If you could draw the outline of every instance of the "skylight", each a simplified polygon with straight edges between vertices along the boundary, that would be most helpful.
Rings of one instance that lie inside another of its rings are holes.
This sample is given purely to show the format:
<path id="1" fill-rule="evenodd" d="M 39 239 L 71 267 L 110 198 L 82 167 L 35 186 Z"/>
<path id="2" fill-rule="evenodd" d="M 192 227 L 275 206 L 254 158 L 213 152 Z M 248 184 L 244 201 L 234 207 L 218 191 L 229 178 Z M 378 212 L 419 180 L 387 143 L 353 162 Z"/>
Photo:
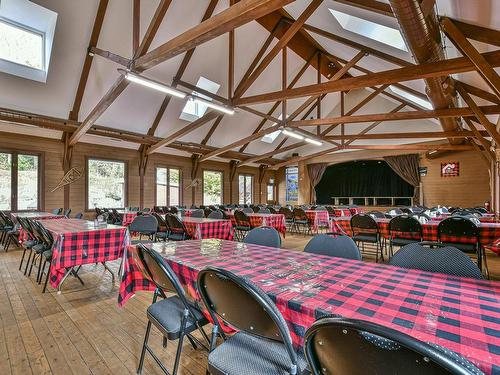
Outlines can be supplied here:
<path id="1" fill-rule="evenodd" d="M 432 110 L 433 108 L 432 104 L 427 100 L 421 98 L 408 92 L 401 89 L 395 86 L 391 85 L 390 90 L 395 93 L 395 94 L 416 104 L 426 109 Z"/>
<path id="2" fill-rule="evenodd" d="M 277 130 L 273 132 L 265 135 L 261 138 L 261 141 L 270 144 L 272 144 L 281 133 L 281 130 Z M 279 121 L 280 120 L 282 119 L 282 115 L 281 113 L 278 117 Z M 277 124 L 275 123 L 274 122 L 272 126 L 274 126 Z"/>
<path id="3" fill-rule="evenodd" d="M 43 69 L 43 58 L 44 54 L 43 47 L 43 34 L 29 30 L 7 22 L 3 20 L 0 20 L 0 59 L 2 59 L 36 69 Z"/>
<path id="4" fill-rule="evenodd" d="M 0 0 L 0 72 L 6 73 L 41 82 L 46 82 L 49 66 L 57 19 L 57 13 L 27 0 Z"/>
<path id="5" fill-rule="evenodd" d="M 204 115 L 208 107 L 204 104 L 193 100 L 188 100 L 185 105 L 183 109 L 179 118 L 190 122 L 194 121 L 198 119 Z M 216 94 L 220 88 L 220 84 L 212 81 L 202 76 L 200 76 L 196 85 L 198 87 L 202 89 L 211 93 Z M 209 101 L 213 101 L 210 97 L 193 91 L 193 95 L 195 95 L 205 99 Z"/>
<path id="6" fill-rule="evenodd" d="M 351 15 L 335 10 L 329 9 L 331 13 L 343 28 L 348 31 L 359 35 L 407 52 L 409 51 L 399 30 Z"/>

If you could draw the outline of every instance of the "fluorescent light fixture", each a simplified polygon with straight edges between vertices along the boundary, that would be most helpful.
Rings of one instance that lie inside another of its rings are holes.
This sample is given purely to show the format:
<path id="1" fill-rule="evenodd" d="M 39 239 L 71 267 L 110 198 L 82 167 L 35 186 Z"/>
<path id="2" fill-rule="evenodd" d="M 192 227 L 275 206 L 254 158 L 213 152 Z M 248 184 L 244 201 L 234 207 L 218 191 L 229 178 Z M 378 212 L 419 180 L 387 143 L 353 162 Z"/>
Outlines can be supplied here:
<path id="1" fill-rule="evenodd" d="M 305 138 L 305 141 L 311 144 L 318 145 L 316 146 L 321 146 L 323 143 L 317 140 L 309 138 Z"/>
<path id="2" fill-rule="evenodd" d="M 221 105 L 215 103 L 195 96 L 191 96 L 189 100 L 193 100 L 193 101 L 204 105 L 215 110 L 222 112 L 229 115 L 233 115 L 235 112 L 233 108 L 228 107 Z"/>
<path id="3" fill-rule="evenodd" d="M 427 109 L 432 110 L 433 108 L 432 104 L 427 100 L 423 99 L 422 98 L 412 94 L 409 92 L 403 90 L 395 86 L 392 85 L 388 88 L 397 95 L 414 103 L 422 107 Z"/>
<path id="4" fill-rule="evenodd" d="M 282 133 L 287 136 L 301 140 L 304 140 L 304 136 L 301 135 L 290 131 L 285 129 L 281 131 L 283 132 Z"/>
<path id="5" fill-rule="evenodd" d="M 139 75 L 122 69 L 118 69 L 119 73 L 125 76 L 126 79 L 130 81 L 165 93 L 182 99 L 187 96 L 187 94 L 166 85 L 162 83 Z"/>
<path id="6" fill-rule="evenodd" d="M 343 29 L 356 34 L 404 51 L 409 52 L 400 31 L 397 29 L 347 14 L 333 9 L 328 9 Z"/>
<path id="7" fill-rule="evenodd" d="M 438 150 L 431 150 L 433 151 L 429 151 L 428 154 L 434 154 L 438 152 Z"/>

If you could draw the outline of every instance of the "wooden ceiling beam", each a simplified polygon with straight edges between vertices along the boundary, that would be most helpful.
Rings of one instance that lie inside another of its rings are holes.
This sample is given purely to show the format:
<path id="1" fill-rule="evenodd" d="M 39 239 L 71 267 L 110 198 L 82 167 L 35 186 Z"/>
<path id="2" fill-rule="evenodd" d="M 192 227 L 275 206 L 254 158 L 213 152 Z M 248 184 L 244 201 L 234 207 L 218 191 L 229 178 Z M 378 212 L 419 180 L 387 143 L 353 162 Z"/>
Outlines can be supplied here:
<path id="1" fill-rule="evenodd" d="M 500 104 L 500 98 L 498 97 L 494 94 L 480 88 L 476 86 L 470 85 L 462 81 L 454 81 L 456 82 L 462 86 L 468 93 L 477 97 L 496 104 Z"/>
<path id="2" fill-rule="evenodd" d="M 278 54 L 288 43 L 296 33 L 300 30 L 302 26 L 324 0 L 312 0 L 311 2 L 297 19 L 288 29 L 257 66 L 246 80 L 241 83 L 235 92 L 234 97 L 238 98 L 242 96 Z"/>
<path id="3" fill-rule="evenodd" d="M 81 73 L 80 78 L 74 100 L 72 109 L 69 114 L 69 118 L 72 120 L 78 120 L 78 117 L 81 105 L 93 59 L 93 55 L 87 51 Z M 90 39 L 88 48 L 96 47 L 102 27 L 103 23 L 109 0 L 100 0 L 97 11 Z"/>
<path id="4" fill-rule="evenodd" d="M 343 149 L 354 149 L 377 150 L 399 150 L 432 151 L 436 150 L 438 151 L 442 150 L 451 151 L 469 151 L 474 149 L 471 145 L 467 144 L 452 145 L 450 144 L 423 144 L 413 144 L 391 145 L 354 145 L 344 146 Z"/>
<path id="5" fill-rule="evenodd" d="M 278 154 L 292 150 L 297 148 L 305 144 L 305 142 L 297 142 L 297 143 L 287 146 L 280 148 L 277 150 L 273 150 L 266 153 L 255 156 L 251 158 L 249 158 L 243 161 L 238 164 L 238 167 L 240 167 L 251 164 Z"/>
<path id="6" fill-rule="evenodd" d="M 209 111 L 203 116 L 187 125 L 153 145 L 148 148 L 147 153 L 149 155 L 155 152 L 159 149 L 163 147 L 168 145 L 179 138 L 203 126 L 208 122 L 216 118 L 219 115 L 214 111 Z"/>
<path id="7" fill-rule="evenodd" d="M 133 35 L 132 39 L 133 49 L 133 54 L 134 56 L 137 52 L 140 44 L 140 10 L 141 4 L 140 0 L 133 0 L 133 24 L 132 31 Z"/>
<path id="8" fill-rule="evenodd" d="M 474 113 L 481 124 L 491 136 L 497 145 L 500 145 L 500 135 L 496 128 L 495 124 L 491 123 L 485 115 L 487 113 L 484 109 L 484 107 L 479 107 L 470 96 L 464 88 L 459 85 L 456 85 L 456 88 L 461 97 Z"/>
<path id="9" fill-rule="evenodd" d="M 288 124 L 289 126 L 294 127 L 341 124 L 358 123 L 377 121 L 393 121 L 425 119 L 433 118 L 464 117 L 477 116 L 476 112 L 472 108 L 453 108 L 434 110 L 426 110 L 412 111 L 393 113 L 366 114 L 362 115 L 349 115 L 337 117 L 317 119 L 297 121 L 293 121 Z M 496 114 L 500 113 L 500 105 L 492 105 L 479 107 L 477 108 L 484 113 L 491 114 Z"/>
<path id="10" fill-rule="evenodd" d="M 69 145 L 72 146 L 77 143 L 79 139 L 83 136 L 94 123 L 97 120 L 125 89 L 128 85 L 128 81 L 121 74 L 111 87 L 87 116 L 76 131 L 72 134 L 68 142 Z M 170 5 L 171 0 L 161 0 L 151 21 L 144 37 L 136 52 L 138 57 L 146 52 L 150 45 L 160 25 L 162 20 Z"/>
<path id="11" fill-rule="evenodd" d="M 101 49 L 97 47 L 93 47 L 89 48 L 89 54 L 93 55 L 97 55 L 113 62 L 122 66 L 127 67 L 130 65 L 131 61 L 130 59 L 124 57 L 114 53 L 107 51 Z"/>
<path id="12" fill-rule="evenodd" d="M 439 132 L 414 132 L 392 133 L 384 133 L 364 134 L 336 135 L 328 136 L 327 139 L 340 140 L 349 140 L 353 139 L 358 140 L 368 140 L 391 139 L 401 139 L 424 138 L 460 138 L 475 137 L 474 133 L 470 131 L 452 131 L 446 132 L 443 131 Z"/>
<path id="13" fill-rule="evenodd" d="M 484 132 L 479 131 L 475 125 L 472 120 L 466 118 L 464 120 L 470 128 L 473 135 L 479 142 L 482 146 L 487 157 L 490 161 L 491 162 L 495 161 L 495 156 L 491 150 L 491 143 L 485 139 L 485 136 L 489 136 L 488 133 L 484 134 Z"/>
<path id="14" fill-rule="evenodd" d="M 141 57 L 136 60 L 134 67 L 141 71 L 146 70 L 187 51 L 197 46 L 215 38 L 223 34 L 284 6 L 294 0 L 241 0 L 241 1 L 196 26 L 177 36 Z"/>
<path id="15" fill-rule="evenodd" d="M 334 92 L 345 91 L 385 84 L 391 84 L 403 81 L 409 81 L 419 79 L 445 76 L 453 74 L 467 72 L 475 70 L 475 66 L 465 57 L 450 59 L 395 69 L 369 74 L 362 76 L 342 79 L 337 81 L 311 85 L 279 91 L 256 95 L 242 98 L 235 100 L 235 105 L 244 105 L 264 103 L 280 100 L 288 99 Z M 481 54 L 492 67 L 496 67 L 500 66 L 500 51 L 495 51 Z"/>
<path id="16" fill-rule="evenodd" d="M 500 31 L 476 25 L 471 24 L 453 19 L 453 22 L 458 29 L 469 39 L 475 40 L 484 43 L 500 47 Z"/>
<path id="17" fill-rule="evenodd" d="M 219 125 L 222 120 L 224 116 L 223 115 L 219 115 L 213 124 L 204 138 L 201 142 L 202 145 L 206 145 L 208 141 L 211 137 Z"/>
<path id="18" fill-rule="evenodd" d="M 467 39 L 457 27 L 452 20 L 446 17 L 442 17 L 440 23 L 442 28 L 448 37 L 459 51 L 465 56 L 467 56 L 475 66 L 477 71 L 494 92 L 500 99 L 500 77 L 487 61 Z"/>

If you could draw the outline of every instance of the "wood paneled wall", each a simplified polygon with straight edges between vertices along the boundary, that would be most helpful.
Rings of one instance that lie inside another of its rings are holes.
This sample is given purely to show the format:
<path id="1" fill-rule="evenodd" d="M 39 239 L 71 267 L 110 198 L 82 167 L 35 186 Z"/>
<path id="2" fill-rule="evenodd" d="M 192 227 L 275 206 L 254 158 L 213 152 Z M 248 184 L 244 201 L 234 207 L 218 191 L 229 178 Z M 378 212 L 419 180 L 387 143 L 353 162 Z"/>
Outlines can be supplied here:
<path id="1" fill-rule="evenodd" d="M 105 159 L 125 161 L 128 169 L 127 200 L 129 206 L 139 206 L 140 200 L 139 151 L 84 143 L 78 143 L 73 150 L 73 159 L 72 166 L 81 168 L 84 173 L 82 178 L 70 185 L 70 203 L 73 213 L 85 211 L 86 190 L 86 158 L 92 157 Z M 53 193 L 49 191 L 56 186 L 64 175 L 63 170 L 63 142 L 58 140 L 0 132 L 0 150 L 11 150 L 37 152 L 41 154 L 44 170 L 42 182 L 44 188 L 43 195 L 44 209 L 48 210 L 64 206 L 64 188 L 58 189 Z M 202 205 L 202 185 L 195 188 L 195 202 L 192 201 L 191 188 L 185 189 L 191 182 L 191 159 L 184 157 L 157 153 L 150 156 L 146 171 L 144 185 L 144 207 L 152 207 L 155 203 L 155 171 L 157 166 L 176 167 L 181 170 L 182 180 L 182 203 L 187 206 L 193 204 Z M 255 203 L 266 203 L 267 195 L 267 182 L 276 175 L 274 171 L 266 171 L 259 189 L 259 169 L 247 166 L 238 168 L 233 183 L 232 196 L 230 196 L 229 176 L 230 170 L 228 162 L 207 161 L 200 164 L 197 177 L 201 179 L 204 170 L 217 170 L 223 172 L 223 199 L 225 204 L 238 202 L 238 174 L 242 173 L 254 175 L 253 199 Z M 92 213 L 88 213 L 89 218 Z"/>

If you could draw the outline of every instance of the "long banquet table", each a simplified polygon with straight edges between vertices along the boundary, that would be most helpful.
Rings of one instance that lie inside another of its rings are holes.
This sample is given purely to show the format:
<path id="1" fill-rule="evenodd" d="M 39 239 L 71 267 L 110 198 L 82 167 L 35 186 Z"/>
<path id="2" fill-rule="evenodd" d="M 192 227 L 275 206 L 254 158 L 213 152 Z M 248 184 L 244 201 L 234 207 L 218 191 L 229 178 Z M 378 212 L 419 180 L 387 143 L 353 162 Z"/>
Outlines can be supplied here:
<path id="1" fill-rule="evenodd" d="M 470 279 L 406 269 L 380 264 L 323 256 L 301 252 L 220 240 L 198 240 L 172 243 L 161 243 L 149 244 L 168 262 L 191 297 L 200 300 L 196 290 L 197 273 L 206 266 L 221 267 L 250 279 L 262 288 L 274 301 L 288 323 L 294 345 L 298 348 L 302 345 L 307 328 L 319 317 L 332 314 L 374 322 L 406 333 L 420 340 L 441 345 L 462 355 L 487 373 L 498 373 L 500 361 L 500 283 L 491 281 Z M 121 306 L 138 290 L 154 290 L 153 286 L 140 274 L 128 250 L 125 260 L 123 276 L 118 301 Z"/>
<path id="2" fill-rule="evenodd" d="M 194 239 L 206 239 L 215 238 L 229 240 L 233 240 L 234 233 L 231 221 L 226 219 L 197 218 L 193 217 L 183 217 L 182 220 L 190 236 Z"/>
<path id="3" fill-rule="evenodd" d="M 280 233 L 284 235 L 286 234 L 286 225 L 285 216 L 282 214 L 276 214 L 254 213 L 245 213 L 249 218 L 250 223 L 251 227 L 269 226 L 274 228 Z M 236 225 L 236 221 L 234 216 L 234 212 L 226 211 L 233 225 Z"/>
<path id="4" fill-rule="evenodd" d="M 53 252 L 50 275 L 49 279 L 52 286 L 60 290 L 60 285 L 68 271 L 72 268 L 86 264 L 98 263 L 102 263 L 122 258 L 125 249 L 130 243 L 130 239 L 128 231 L 126 227 L 108 224 L 96 227 L 94 226 L 94 222 L 77 219 L 57 219 L 42 221 L 43 226 L 52 233 L 54 240 Z"/>

